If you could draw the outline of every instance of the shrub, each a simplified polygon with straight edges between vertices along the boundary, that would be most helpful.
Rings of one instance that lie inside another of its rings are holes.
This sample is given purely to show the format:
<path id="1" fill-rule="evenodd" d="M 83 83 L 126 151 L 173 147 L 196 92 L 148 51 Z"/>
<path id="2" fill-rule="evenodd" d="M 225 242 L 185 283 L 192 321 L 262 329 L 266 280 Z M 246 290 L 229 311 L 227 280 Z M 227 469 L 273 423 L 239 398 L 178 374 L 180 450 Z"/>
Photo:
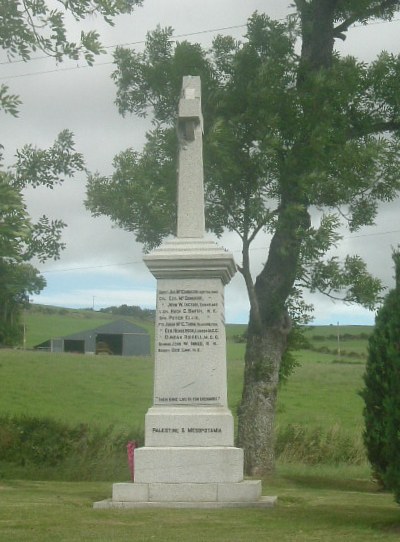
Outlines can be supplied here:
<path id="1" fill-rule="evenodd" d="M 325 430 L 321 428 L 310 429 L 303 426 L 291 424 L 282 429 L 278 429 L 275 450 L 277 458 L 285 462 L 297 462 L 314 465 L 317 464 L 328 464 L 333 465 L 344 464 L 358 465 L 364 463 L 366 458 L 361 436 L 346 433 L 337 425 Z"/>
<path id="2" fill-rule="evenodd" d="M 100 480 L 113 479 L 113 476 L 127 478 L 129 474 L 127 467 L 126 454 L 126 445 L 129 440 L 136 440 L 140 445 L 143 441 L 142 430 L 124 431 L 116 432 L 112 426 L 105 429 L 100 429 L 86 424 L 82 424 L 72 427 L 52 419 L 25 416 L 15 417 L 1 416 L 0 421 L 0 450 L 1 478 L 16 476 L 25 478 L 74 480 Z"/>
<path id="3" fill-rule="evenodd" d="M 365 402 L 364 413 L 365 430 L 364 437 L 367 453 L 375 475 L 385 487 L 392 488 L 395 494 L 396 499 L 400 504 L 400 352 L 400 250 L 393 252 L 396 274 L 396 286 L 386 297 L 383 305 L 377 314 L 374 331 L 370 337 L 366 370 L 364 377 L 365 386 L 361 394 Z"/>

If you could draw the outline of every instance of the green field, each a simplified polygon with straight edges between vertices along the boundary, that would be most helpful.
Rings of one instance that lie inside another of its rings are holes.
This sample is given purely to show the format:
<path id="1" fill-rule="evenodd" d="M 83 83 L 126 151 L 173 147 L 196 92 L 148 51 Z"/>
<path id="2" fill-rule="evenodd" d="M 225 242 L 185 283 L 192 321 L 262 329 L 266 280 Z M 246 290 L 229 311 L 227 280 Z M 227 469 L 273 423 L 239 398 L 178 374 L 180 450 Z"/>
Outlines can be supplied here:
<path id="1" fill-rule="evenodd" d="M 153 358 L 131 358 L 112 356 L 88 356 L 73 354 L 56 354 L 27 351 L 0 350 L 0 412 L 11 414 L 29 413 L 36 416 L 51 416 L 70 423 L 95 422 L 104 425 L 115 424 L 119 426 L 143 424 L 144 415 L 152 400 Z M 358 395 L 362 385 L 363 364 L 332 363 L 331 356 L 326 354 L 317 354 L 303 351 L 298 354 L 301 364 L 280 391 L 279 396 L 277 423 L 282 426 L 288 423 L 306 425 L 310 427 L 339 425 L 350 432 L 361 427 L 362 402 Z M 228 394 L 230 406 L 235 413 L 241 396 L 243 368 L 243 360 L 231 358 L 228 362 Z"/>
<path id="2" fill-rule="evenodd" d="M 296 356 L 300 364 L 279 391 L 277 413 L 277 452 L 279 456 L 276 474 L 263 480 L 263 495 L 278 495 L 278 505 L 272 510 L 179 510 L 93 511 L 92 502 L 111 496 L 111 482 L 129 479 L 123 435 L 142 433 L 145 413 L 152 402 L 153 359 L 44 353 L 27 350 L 0 350 L 0 415 L 15 415 L 54 419 L 74 427 L 84 423 L 102 439 L 99 453 L 92 456 L 93 447 L 85 454 L 72 456 L 65 462 L 57 466 L 12 465 L 0 460 L 0 528 L 2 541 L 112 541 L 137 540 L 238 542 L 252 540 L 304 542 L 321 540 L 327 542 L 345 539 L 349 542 L 398 540 L 400 529 L 400 512 L 390 493 L 383 493 L 371 480 L 362 445 L 362 402 L 358 394 L 361 388 L 369 328 L 354 326 L 341 329 L 341 356 L 337 351 L 337 328 L 307 328 L 311 348 L 297 352 Z M 61 311 L 53 308 L 50 314 L 31 312 L 27 317 L 27 345 L 31 346 L 50 338 L 97 326 L 111 320 L 110 316 L 89 311 Z M 241 395 L 245 343 L 237 341 L 246 326 L 227 325 L 227 335 L 229 404 L 235 416 Z M 120 449 L 103 440 L 111 425 L 113 434 L 119 435 Z M 145 323 L 153 335 L 153 325 Z"/>
<path id="3" fill-rule="evenodd" d="M 83 422 L 120 427 L 143 426 L 144 415 L 152 400 L 153 358 L 129 358 L 114 356 L 108 357 L 44 353 L 27 350 L 0 350 L 0 411 L 11 415 L 29 413 L 35 416 L 49 416 L 73 424 Z M 300 363 L 287 383 L 281 387 L 279 394 L 277 421 L 278 426 L 299 425 L 315 428 L 322 427 L 329 428 L 336 427 L 359 435 L 362 427 L 362 402 L 358 394 L 361 388 L 368 334 L 372 328 L 365 326 L 349 326 L 340 328 L 340 334 L 347 351 L 357 351 L 360 357 L 352 357 L 317 351 L 322 346 L 334 351 L 335 341 L 338 331 L 336 326 L 307 327 L 306 333 L 311 349 L 297 352 L 296 356 Z M 26 316 L 27 348 L 53 337 L 60 336 L 101 325 L 118 317 L 91 311 L 78 311 L 33 306 Z M 236 341 L 247 330 L 245 325 L 227 325 L 228 391 L 230 409 L 235 413 L 241 397 L 245 343 Z M 154 337 L 154 324 L 134 321 L 146 328 Z"/>

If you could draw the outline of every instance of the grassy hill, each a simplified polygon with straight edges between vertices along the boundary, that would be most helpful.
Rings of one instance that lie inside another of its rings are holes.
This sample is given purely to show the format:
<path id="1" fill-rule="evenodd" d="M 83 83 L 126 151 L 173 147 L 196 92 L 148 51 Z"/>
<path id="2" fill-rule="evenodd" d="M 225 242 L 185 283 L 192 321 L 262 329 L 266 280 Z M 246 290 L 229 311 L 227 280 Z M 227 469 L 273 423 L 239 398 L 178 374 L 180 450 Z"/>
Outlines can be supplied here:
<path id="1" fill-rule="evenodd" d="M 105 359 L 76 355 L 13 351 L 0 351 L 1 375 L 0 411 L 14 413 L 32 412 L 38 415 L 50 415 L 73 422 L 97 420 L 104 424 L 118 424 L 125 423 L 142 425 L 144 415 L 152 399 L 153 360 L 114 357 Z M 347 430 L 361 427 L 362 402 L 358 395 L 362 383 L 368 336 L 372 328 L 367 326 L 310 326 L 305 331 L 310 343 L 309 349 L 300 351 L 296 355 L 300 365 L 279 392 L 278 425 L 299 424 L 311 427 L 339 425 Z M 26 315 L 27 335 L 27 349 L 51 337 L 61 336 L 98 326 L 121 317 L 99 312 L 61 309 L 53 307 L 34 306 Z M 230 408 L 235 412 L 241 396 L 245 343 L 241 339 L 247 327 L 238 323 L 226 326 Z M 154 324 L 148 321 L 126 318 L 131 321 L 146 328 L 154 339 Z"/>
<path id="2" fill-rule="evenodd" d="M 154 323 L 148 320 L 112 314 L 104 312 L 95 312 L 91 310 L 69 309 L 39 305 L 31 305 L 29 310 L 25 312 L 26 334 L 26 345 L 28 349 L 52 337 L 59 337 L 97 327 L 114 320 L 125 319 L 145 328 L 154 338 Z M 346 357 L 348 353 L 358 354 L 360 358 L 365 357 L 368 336 L 373 326 L 364 326 L 350 325 L 348 326 L 306 326 L 306 336 L 310 342 L 310 350 L 325 353 L 333 352 L 336 354 L 340 348 L 341 356 Z M 243 324 L 227 324 L 226 331 L 228 354 L 228 359 L 236 358 L 241 360 L 244 354 L 245 346 L 244 340 L 239 340 L 244 336 L 247 326 Z"/>
<path id="3" fill-rule="evenodd" d="M 53 354 L 28 351 L 0 351 L 0 412 L 11 414 L 29 413 L 36 416 L 49 416 L 73 424 L 82 422 L 121 427 L 142 427 L 145 413 L 152 401 L 153 359 L 113 357 L 104 358 L 79 355 Z M 306 334 L 310 342 L 310 349 L 299 351 L 296 356 L 300 364 L 279 393 L 277 424 L 283 430 L 291 425 L 305 427 L 310 431 L 322 428 L 326 431 L 338 428 L 343 432 L 352 434 L 359 440 L 362 424 L 362 402 L 357 392 L 361 390 L 368 335 L 372 328 L 365 326 L 344 326 L 339 329 L 335 326 L 307 327 Z M 52 307 L 37 307 L 26 314 L 28 348 L 49 338 L 92 328 L 121 317 L 90 311 L 60 309 Z M 246 329 L 246 325 L 227 325 L 228 391 L 230 408 L 236 414 L 242 390 L 245 343 L 240 341 Z M 154 323 L 126 318 L 145 327 L 154 338 Z M 338 352 L 338 332 L 340 336 L 340 356 Z"/>

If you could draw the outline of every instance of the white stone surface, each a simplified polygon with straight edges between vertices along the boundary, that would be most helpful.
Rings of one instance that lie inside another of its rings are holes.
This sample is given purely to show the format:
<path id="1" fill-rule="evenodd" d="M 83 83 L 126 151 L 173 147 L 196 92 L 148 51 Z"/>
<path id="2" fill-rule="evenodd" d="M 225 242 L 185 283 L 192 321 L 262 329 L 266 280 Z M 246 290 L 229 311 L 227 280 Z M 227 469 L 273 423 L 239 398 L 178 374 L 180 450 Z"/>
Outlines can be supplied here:
<path id="1" fill-rule="evenodd" d="M 167 278 L 171 278 L 177 280 L 184 278 L 217 278 L 221 280 L 224 285 L 228 284 L 236 271 L 236 265 L 231 253 L 220 247 L 211 240 L 203 239 L 175 238 L 175 239 L 164 241 L 162 245 L 142 258 L 156 279 Z"/>
<path id="2" fill-rule="evenodd" d="M 155 503 L 162 505 L 169 502 L 173 507 L 177 502 L 183 507 L 195 503 L 216 503 L 229 505 L 233 503 L 240 504 L 250 503 L 255 504 L 266 500 L 261 495 L 261 481 L 253 480 L 245 480 L 237 483 L 151 483 L 147 484 L 139 483 L 125 483 L 113 484 L 113 500 L 101 501 L 94 504 L 95 508 L 122 507 L 128 507 L 133 503 L 139 505 Z M 272 505 L 276 498 L 269 497 L 269 504 Z"/>
<path id="3" fill-rule="evenodd" d="M 184 483 L 188 482 L 199 483 L 228 482 L 238 482 L 243 480 L 243 450 L 235 447 L 169 447 L 164 448 L 158 447 L 145 447 L 135 450 L 135 481 L 142 483 Z"/>
<path id="4" fill-rule="evenodd" d="M 136 501 L 146 502 L 150 500 L 149 495 L 149 485 L 137 483 L 128 482 L 126 483 L 117 483 L 113 484 L 112 499 L 114 501 Z"/>
<path id="5" fill-rule="evenodd" d="M 219 483 L 217 487 L 218 491 L 217 496 L 217 500 L 223 502 L 257 501 L 261 498 L 262 488 L 261 480 L 245 480 L 236 484 L 228 483 Z"/>
<path id="6" fill-rule="evenodd" d="M 166 501 L 171 502 L 198 502 L 217 501 L 217 483 L 202 483 L 204 484 L 188 483 L 171 484 L 165 483 L 154 483 L 149 485 L 149 501 L 158 502 Z"/>
<path id="7" fill-rule="evenodd" d="M 177 237 L 203 237 L 205 229 L 204 214 L 203 160 L 202 151 L 202 126 L 203 122 L 201 108 L 201 86 L 200 77 L 185 76 L 183 80 L 182 93 L 179 104 L 178 119 L 179 154 L 178 167 L 178 208 Z"/>
<path id="8" fill-rule="evenodd" d="M 224 316 L 224 290 L 220 279 L 158 279 L 157 298 L 154 389 L 154 405 L 218 405 L 227 406 L 226 347 Z"/>
<path id="9" fill-rule="evenodd" d="M 126 502 L 114 501 L 110 499 L 97 502 L 94 503 L 93 508 L 98 510 L 107 509 L 159 509 L 163 508 L 182 509 L 210 509 L 247 508 L 268 509 L 273 507 L 276 503 L 278 497 L 272 496 L 262 496 L 261 498 L 255 501 L 240 501 L 230 502 L 210 501 L 206 502 L 200 501 L 184 501 L 176 502 L 172 501 L 144 502 L 134 502 L 130 501 Z"/>
<path id="10" fill-rule="evenodd" d="M 227 405 L 226 348 L 224 306 L 224 287 L 237 271 L 233 256 L 212 241 L 205 239 L 202 140 L 201 90 L 199 77 L 185 77 L 179 106 L 178 123 L 179 150 L 177 238 L 165 242 L 158 248 L 144 257 L 146 265 L 157 280 L 157 295 L 154 390 L 153 405 L 147 413 L 145 423 L 145 446 L 135 450 L 135 483 L 114 484 L 112 500 L 95 503 L 94 508 L 142 508 L 175 507 L 180 508 L 271 507 L 276 498 L 261 498 L 261 481 L 243 481 L 243 450 L 234 447 L 233 419 Z"/>
<path id="11" fill-rule="evenodd" d="M 163 406 L 156 406 L 149 409 L 145 418 L 145 445 L 150 447 L 161 446 L 234 446 L 234 421 L 230 410 L 224 407 L 188 406 L 167 407 Z"/>

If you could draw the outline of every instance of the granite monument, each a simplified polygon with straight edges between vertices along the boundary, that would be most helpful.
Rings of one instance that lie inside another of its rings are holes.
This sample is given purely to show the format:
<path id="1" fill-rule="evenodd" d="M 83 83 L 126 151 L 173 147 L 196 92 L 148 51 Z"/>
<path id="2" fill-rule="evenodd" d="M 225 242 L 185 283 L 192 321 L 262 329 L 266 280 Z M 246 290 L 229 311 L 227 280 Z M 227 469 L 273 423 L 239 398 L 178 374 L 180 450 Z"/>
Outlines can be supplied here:
<path id="1" fill-rule="evenodd" d="M 236 268 L 233 256 L 205 237 L 202 142 L 203 122 L 201 107 L 201 85 L 199 77 L 183 77 L 183 86 L 179 106 L 177 131 L 179 148 L 177 236 L 144 257 L 145 263 L 157 280 L 157 295 L 154 390 L 153 405 L 145 416 L 145 445 L 135 450 L 135 482 L 113 484 L 112 500 L 95 503 L 95 508 L 172 507 L 198 507 L 273 506 L 275 497 L 261 497 L 261 480 L 243 480 L 243 450 L 234 446 L 234 420 L 227 404 L 226 349 L 224 311 L 224 288 L 235 273 Z"/>

